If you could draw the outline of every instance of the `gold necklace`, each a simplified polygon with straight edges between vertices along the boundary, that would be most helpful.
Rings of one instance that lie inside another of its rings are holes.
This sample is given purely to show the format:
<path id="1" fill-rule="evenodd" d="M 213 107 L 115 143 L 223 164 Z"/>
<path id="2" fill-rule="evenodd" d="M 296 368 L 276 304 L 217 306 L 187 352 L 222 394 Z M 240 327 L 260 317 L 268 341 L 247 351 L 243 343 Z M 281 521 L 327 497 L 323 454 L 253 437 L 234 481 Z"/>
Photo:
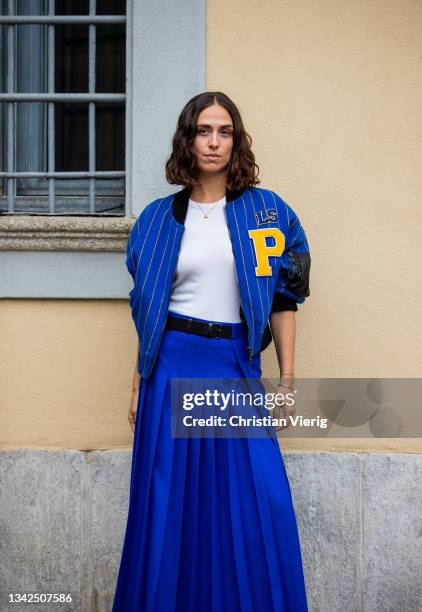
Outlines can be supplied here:
<path id="1" fill-rule="evenodd" d="M 191 199 L 192 203 L 194 203 L 198 206 L 194 206 L 194 208 L 198 208 L 201 210 L 204 219 L 207 219 L 209 214 L 211 213 L 220 201 L 221 201 L 225 194 L 222 195 L 217 201 L 216 200 L 214 206 L 205 213 L 204 212 L 204 211 L 199 203 Z"/>

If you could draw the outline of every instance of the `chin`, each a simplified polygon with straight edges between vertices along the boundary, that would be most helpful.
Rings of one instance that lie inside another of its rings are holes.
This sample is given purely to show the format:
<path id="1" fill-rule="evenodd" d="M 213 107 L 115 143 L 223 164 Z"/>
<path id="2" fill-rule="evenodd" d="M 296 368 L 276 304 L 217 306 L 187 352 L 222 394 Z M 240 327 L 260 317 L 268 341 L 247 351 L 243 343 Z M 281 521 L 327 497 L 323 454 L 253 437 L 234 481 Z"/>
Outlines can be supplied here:
<path id="1" fill-rule="evenodd" d="M 200 165 L 199 167 L 200 171 L 206 174 L 214 174 L 218 172 L 220 172 L 226 169 L 227 165 L 222 164 L 216 165 L 218 164 L 213 164 L 209 163 L 211 164 Z"/>

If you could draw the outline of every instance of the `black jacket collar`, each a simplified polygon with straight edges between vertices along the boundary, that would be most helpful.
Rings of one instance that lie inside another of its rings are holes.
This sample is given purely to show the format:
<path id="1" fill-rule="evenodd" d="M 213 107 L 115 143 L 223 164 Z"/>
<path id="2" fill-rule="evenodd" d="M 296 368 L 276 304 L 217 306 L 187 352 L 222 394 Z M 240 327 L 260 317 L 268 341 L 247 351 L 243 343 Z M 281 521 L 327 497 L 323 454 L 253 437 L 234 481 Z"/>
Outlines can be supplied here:
<path id="1" fill-rule="evenodd" d="M 176 193 L 173 199 L 172 204 L 173 216 L 179 223 L 184 224 L 185 222 L 188 206 L 190 193 L 190 189 L 188 187 L 184 187 L 184 188 Z M 240 190 L 231 191 L 226 186 L 226 201 L 229 202 L 234 200 L 239 197 L 243 192 Z"/>

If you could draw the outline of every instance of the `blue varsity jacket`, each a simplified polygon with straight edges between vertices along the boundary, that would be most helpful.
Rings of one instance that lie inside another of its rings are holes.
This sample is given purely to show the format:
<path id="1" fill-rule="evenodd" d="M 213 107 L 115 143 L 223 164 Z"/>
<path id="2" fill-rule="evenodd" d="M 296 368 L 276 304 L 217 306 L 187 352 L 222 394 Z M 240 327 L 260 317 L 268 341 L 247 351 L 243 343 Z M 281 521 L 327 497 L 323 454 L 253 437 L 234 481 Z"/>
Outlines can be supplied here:
<path id="1" fill-rule="evenodd" d="M 226 203 L 224 209 L 233 251 L 236 273 L 240 296 L 240 318 L 247 323 L 249 359 L 267 347 L 272 339 L 269 321 L 270 312 L 284 310 L 297 310 L 297 304 L 304 302 L 309 295 L 310 253 L 307 237 L 298 217 L 291 207 L 278 195 L 271 190 L 255 187 L 249 187 L 241 191 L 226 190 Z M 149 378 L 155 362 L 166 321 L 169 303 L 187 212 L 190 190 L 186 187 L 176 193 L 150 202 L 142 211 L 135 221 L 127 242 L 126 265 L 133 279 L 133 287 L 129 293 L 131 311 L 139 339 L 138 371 L 142 378 Z"/>

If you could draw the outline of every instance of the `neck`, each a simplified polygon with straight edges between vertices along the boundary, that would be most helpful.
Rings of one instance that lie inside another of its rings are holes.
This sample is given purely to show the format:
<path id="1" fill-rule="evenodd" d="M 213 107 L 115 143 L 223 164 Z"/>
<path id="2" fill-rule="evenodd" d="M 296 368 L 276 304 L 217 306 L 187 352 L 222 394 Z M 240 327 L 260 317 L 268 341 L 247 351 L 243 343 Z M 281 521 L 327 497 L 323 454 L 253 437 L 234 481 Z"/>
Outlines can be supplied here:
<path id="1" fill-rule="evenodd" d="M 215 202 L 224 196 L 226 192 L 227 182 L 227 172 L 217 173 L 214 175 L 205 177 L 200 175 L 199 180 L 200 184 L 193 187 L 191 191 L 190 196 L 193 200 L 205 203 L 208 202 Z"/>

